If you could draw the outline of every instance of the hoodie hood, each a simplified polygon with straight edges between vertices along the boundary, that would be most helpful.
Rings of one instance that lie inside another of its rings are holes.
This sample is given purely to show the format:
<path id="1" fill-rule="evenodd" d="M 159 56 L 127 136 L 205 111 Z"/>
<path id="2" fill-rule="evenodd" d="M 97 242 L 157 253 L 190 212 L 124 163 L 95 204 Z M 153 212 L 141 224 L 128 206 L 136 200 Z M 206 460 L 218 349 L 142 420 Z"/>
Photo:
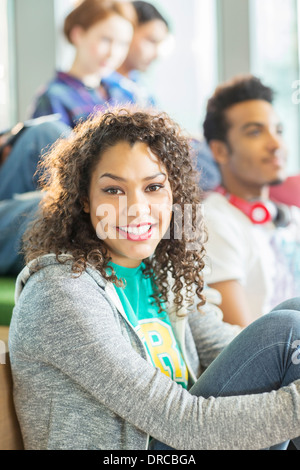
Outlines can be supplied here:
<path id="1" fill-rule="evenodd" d="M 59 255 L 59 262 L 56 256 L 53 252 L 52 254 L 47 254 L 33 260 L 29 263 L 23 269 L 19 274 L 16 280 L 15 295 L 15 304 L 16 304 L 24 288 L 30 277 L 38 271 L 50 266 L 67 265 L 69 270 L 72 263 L 74 259 L 71 254 L 65 254 Z M 91 266 L 87 266 L 86 271 L 97 283 L 100 287 L 105 288 L 107 283 L 97 271 Z"/>
<path id="2" fill-rule="evenodd" d="M 74 259 L 71 254 L 65 254 L 59 255 L 59 261 L 54 253 L 50 254 L 47 254 L 33 260 L 25 266 L 18 276 L 16 281 L 15 294 L 15 304 L 16 304 L 21 294 L 23 289 L 30 277 L 40 270 L 50 266 L 67 265 L 69 270 Z M 91 276 L 100 287 L 106 290 L 108 294 L 112 297 L 115 305 L 122 311 L 123 311 L 117 294 L 112 284 L 104 279 L 98 271 L 93 267 L 88 265 L 85 271 Z M 204 293 L 206 300 L 206 304 L 201 308 L 204 312 L 210 309 L 212 304 L 220 317 L 223 317 L 222 313 L 217 306 L 221 304 L 221 296 L 219 292 L 214 289 L 209 287 L 206 285 L 204 289 Z M 169 308 L 172 304 L 173 296 L 172 290 L 170 288 L 171 301 L 169 300 L 168 305 L 169 317 L 176 316 L 177 320 L 181 317 L 175 314 L 175 309 Z M 186 307 L 183 307 L 183 313 L 185 313 Z"/>

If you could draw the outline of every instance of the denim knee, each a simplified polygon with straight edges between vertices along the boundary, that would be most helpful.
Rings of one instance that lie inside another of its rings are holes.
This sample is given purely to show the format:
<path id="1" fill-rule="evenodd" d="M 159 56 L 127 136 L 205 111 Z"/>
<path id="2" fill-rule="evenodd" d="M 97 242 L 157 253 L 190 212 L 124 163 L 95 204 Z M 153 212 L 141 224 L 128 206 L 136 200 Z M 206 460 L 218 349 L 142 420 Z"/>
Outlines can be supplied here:
<path id="1" fill-rule="evenodd" d="M 249 325 L 241 334 L 245 333 L 245 339 L 250 339 L 257 342 L 258 347 L 269 344 L 284 344 L 282 343 L 293 345 L 296 340 L 300 345 L 300 298 L 296 298 L 288 301 L 284 302 L 278 306 L 269 313 L 264 315 Z"/>
<path id="2" fill-rule="evenodd" d="M 272 309 L 272 313 L 274 311 L 283 310 L 287 310 L 298 311 L 300 314 L 300 297 L 295 297 L 290 299 L 289 299 L 281 303 Z"/>
<path id="3" fill-rule="evenodd" d="M 263 330 L 266 338 L 269 337 L 269 341 L 273 335 L 274 342 L 280 343 L 284 343 L 292 348 L 290 351 L 293 355 L 298 354 L 296 350 L 300 351 L 300 298 L 296 298 L 282 303 L 268 314 L 261 317 Z"/>

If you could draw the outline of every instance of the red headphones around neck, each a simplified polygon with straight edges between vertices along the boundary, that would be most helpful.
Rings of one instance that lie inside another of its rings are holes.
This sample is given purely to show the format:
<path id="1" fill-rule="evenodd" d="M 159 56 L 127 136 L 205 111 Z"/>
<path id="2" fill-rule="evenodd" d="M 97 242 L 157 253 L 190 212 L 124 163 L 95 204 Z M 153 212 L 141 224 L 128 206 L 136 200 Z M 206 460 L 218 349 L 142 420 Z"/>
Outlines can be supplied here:
<path id="1" fill-rule="evenodd" d="M 274 217 L 272 215 L 270 211 L 264 203 L 260 201 L 248 201 L 232 194 L 228 193 L 224 187 L 218 186 L 215 190 L 225 196 L 229 202 L 240 210 L 255 224 L 263 224 L 272 221 Z"/>

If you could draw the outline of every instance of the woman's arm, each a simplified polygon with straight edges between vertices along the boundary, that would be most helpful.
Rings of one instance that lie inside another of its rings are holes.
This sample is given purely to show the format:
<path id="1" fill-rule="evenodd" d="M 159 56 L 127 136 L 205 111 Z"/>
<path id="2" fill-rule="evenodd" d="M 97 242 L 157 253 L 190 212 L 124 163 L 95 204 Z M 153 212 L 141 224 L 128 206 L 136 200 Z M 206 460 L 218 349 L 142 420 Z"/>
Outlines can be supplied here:
<path id="1" fill-rule="evenodd" d="M 192 395 L 147 362 L 132 346 L 121 331 L 125 326 L 125 322 L 111 306 L 96 283 L 85 276 L 73 279 L 53 275 L 50 279 L 30 279 L 31 286 L 22 293 L 24 310 L 18 331 L 11 332 L 25 338 L 22 354 L 23 363 L 26 356 L 31 360 L 40 361 L 59 370 L 78 384 L 95 399 L 104 404 L 112 411 L 146 433 L 174 448 L 181 449 L 254 449 L 263 448 L 296 436 L 300 428 L 300 381 L 274 392 L 254 395 L 203 399 Z"/>

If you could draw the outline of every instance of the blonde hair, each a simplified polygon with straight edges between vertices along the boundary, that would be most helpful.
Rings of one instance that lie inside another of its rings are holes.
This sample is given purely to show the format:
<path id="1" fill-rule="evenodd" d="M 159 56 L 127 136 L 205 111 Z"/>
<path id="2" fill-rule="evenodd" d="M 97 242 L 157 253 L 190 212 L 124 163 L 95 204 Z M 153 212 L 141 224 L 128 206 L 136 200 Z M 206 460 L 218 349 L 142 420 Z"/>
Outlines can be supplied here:
<path id="1" fill-rule="evenodd" d="M 80 26 L 85 30 L 87 30 L 98 22 L 104 20 L 113 14 L 117 14 L 135 26 L 137 22 L 137 16 L 135 10 L 130 2 L 125 2 L 110 0 L 82 0 L 76 8 L 72 10 L 66 18 L 64 24 L 64 33 L 69 42 L 72 43 L 71 34 L 72 29 L 76 26 Z"/>

